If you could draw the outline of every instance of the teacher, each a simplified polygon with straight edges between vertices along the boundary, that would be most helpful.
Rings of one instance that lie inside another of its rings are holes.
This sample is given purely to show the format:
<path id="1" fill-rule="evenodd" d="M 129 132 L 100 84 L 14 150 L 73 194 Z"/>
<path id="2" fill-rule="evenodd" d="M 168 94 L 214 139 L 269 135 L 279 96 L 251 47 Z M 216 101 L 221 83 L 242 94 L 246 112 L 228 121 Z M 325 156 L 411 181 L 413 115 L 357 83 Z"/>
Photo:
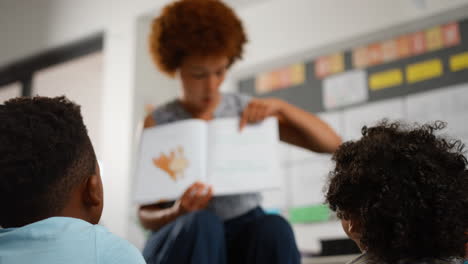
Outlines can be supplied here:
<path id="1" fill-rule="evenodd" d="M 149 39 L 151 54 L 160 71 L 181 81 L 182 96 L 159 107 L 145 118 L 145 128 L 163 125 L 169 123 L 192 118 L 207 120 L 226 117 L 240 117 L 239 129 L 247 124 L 261 121 L 270 116 L 275 116 L 279 119 L 280 140 L 315 152 L 330 153 L 336 150 L 341 142 L 340 138 L 328 125 L 312 114 L 276 98 L 253 98 L 238 93 L 224 94 L 220 92 L 220 86 L 225 79 L 226 73 L 233 63 L 242 57 L 243 49 L 247 39 L 241 22 L 231 8 L 217 0 L 179 0 L 167 5 L 162 12 L 153 22 Z M 172 202 L 163 202 L 139 207 L 139 218 L 142 225 L 152 231 L 142 253 L 149 264 L 162 263 L 259 263 L 289 263 L 293 264 L 300 263 L 300 257 L 291 227 L 282 216 L 265 214 L 260 205 L 262 196 L 258 193 L 252 193 L 213 197 L 211 187 L 198 181 L 190 186 L 178 201 Z"/>

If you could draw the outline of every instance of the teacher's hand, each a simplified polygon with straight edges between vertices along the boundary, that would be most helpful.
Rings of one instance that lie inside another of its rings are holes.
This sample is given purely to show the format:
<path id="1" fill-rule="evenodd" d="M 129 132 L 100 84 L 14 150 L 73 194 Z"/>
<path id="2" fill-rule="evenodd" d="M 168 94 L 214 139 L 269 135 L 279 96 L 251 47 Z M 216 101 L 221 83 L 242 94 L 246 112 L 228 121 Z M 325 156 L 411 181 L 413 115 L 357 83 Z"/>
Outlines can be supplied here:
<path id="1" fill-rule="evenodd" d="M 200 182 L 195 182 L 186 190 L 178 202 L 178 206 L 180 211 L 184 213 L 200 210 L 206 208 L 209 202 L 212 198 L 212 187 L 207 185 Z"/>
<path id="2" fill-rule="evenodd" d="M 255 123 L 261 121 L 270 116 L 274 116 L 279 114 L 282 107 L 284 103 L 282 100 L 273 98 L 255 98 L 250 101 L 243 111 L 240 121 L 240 131 L 244 128 L 247 123 Z"/>

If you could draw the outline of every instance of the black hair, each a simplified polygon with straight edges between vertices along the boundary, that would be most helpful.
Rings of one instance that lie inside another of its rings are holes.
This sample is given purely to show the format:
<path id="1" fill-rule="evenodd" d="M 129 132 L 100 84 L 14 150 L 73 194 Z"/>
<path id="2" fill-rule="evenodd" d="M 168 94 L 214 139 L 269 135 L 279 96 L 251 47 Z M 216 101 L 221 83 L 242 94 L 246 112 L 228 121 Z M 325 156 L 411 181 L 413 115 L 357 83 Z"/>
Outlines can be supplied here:
<path id="1" fill-rule="evenodd" d="M 11 99 L 0 106 L 0 207 L 2 211 L 0 219 L 0 225 L 4 227 L 18 227 L 58 214 L 65 206 L 74 187 L 96 172 L 96 157 L 80 112 L 81 107 L 62 96 L 53 98 L 41 97 L 23 97 Z"/>
<path id="2" fill-rule="evenodd" d="M 411 126 L 405 123 L 384 121 L 373 127 L 363 127 L 361 140 L 344 142 L 332 157 L 336 165 L 330 176 L 326 200 L 332 210 L 336 211 L 339 217 L 345 219 L 357 219 L 362 226 L 360 242 L 379 263 L 396 263 L 403 260 L 410 262 L 427 259 L 441 259 L 453 257 L 463 257 L 466 238 L 464 232 L 468 231 L 468 180 L 467 161 L 463 150 L 464 146 L 459 140 L 450 140 L 435 133 L 447 125 L 441 121 L 431 124 Z"/>

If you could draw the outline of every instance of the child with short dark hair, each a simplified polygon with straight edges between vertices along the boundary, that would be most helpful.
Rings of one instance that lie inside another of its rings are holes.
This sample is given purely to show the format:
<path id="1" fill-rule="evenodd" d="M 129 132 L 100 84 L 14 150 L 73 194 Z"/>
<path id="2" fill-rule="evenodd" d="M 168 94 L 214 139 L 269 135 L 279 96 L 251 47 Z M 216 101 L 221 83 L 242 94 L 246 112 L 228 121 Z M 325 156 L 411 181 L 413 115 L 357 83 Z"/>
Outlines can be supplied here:
<path id="1" fill-rule="evenodd" d="M 333 156 L 336 166 L 331 173 L 326 199 L 331 209 L 337 213 L 342 222 L 344 230 L 358 245 L 364 253 L 350 263 L 463 263 L 464 247 L 467 238 L 465 234 L 468 230 L 468 179 L 467 160 L 463 152 L 464 145 L 459 141 L 449 140 L 437 135 L 437 131 L 445 127 L 445 123 L 437 122 L 433 124 L 413 127 L 398 122 L 390 123 L 385 120 L 376 126 L 363 129 L 361 140 L 345 142 Z"/>
<path id="2" fill-rule="evenodd" d="M 97 225 L 103 209 L 103 191 L 99 169 L 95 154 L 80 112 L 80 107 L 64 97 L 49 98 L 43 97 L 28 98 L 24 97 L 9 100 L 0 106 L 0 207 L 2 211 L 0 218 L 0 225 L 5 229 L 0 229 L 0 264 L 43 263 L 145 263 L 139 251 L 127 242 L 108 232 L 104 227 Z"/>

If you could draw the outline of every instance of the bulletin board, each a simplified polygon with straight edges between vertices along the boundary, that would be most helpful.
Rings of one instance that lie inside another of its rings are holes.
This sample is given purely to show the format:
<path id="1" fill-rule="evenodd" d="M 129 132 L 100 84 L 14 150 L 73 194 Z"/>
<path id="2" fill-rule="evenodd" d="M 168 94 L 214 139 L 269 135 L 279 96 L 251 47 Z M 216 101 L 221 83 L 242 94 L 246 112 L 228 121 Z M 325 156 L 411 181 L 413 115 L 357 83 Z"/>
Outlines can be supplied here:
<path id="1" fill-rule="evenodd" d="M 377 101 L 426 91 L 468 82 L 468 19 L 464 19 L 434 26 L 383 40 L 320 56 L 312 60 L 292 64 L 242 79 L 238 83 L 239 91 L 259 97 L 278 97 L 311 112 L 324 112 Z"/>

